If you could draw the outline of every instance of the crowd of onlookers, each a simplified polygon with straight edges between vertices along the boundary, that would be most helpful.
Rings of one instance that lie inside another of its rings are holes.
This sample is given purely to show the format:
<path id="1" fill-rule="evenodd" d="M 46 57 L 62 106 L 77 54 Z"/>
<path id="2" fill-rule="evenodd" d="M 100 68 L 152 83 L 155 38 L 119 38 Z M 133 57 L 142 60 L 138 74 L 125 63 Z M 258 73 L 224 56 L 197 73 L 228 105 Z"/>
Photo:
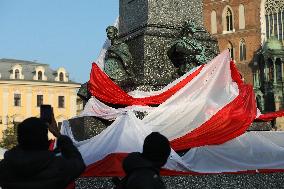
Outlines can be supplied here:
<path id="1" fill-rule="evenodd" d="M 53 115 L 51 123 L 45 123 L 42 119 L 34 117 L 29 118 L 20 123 L 17 129 L 17 135 L 18 145 L 11 149 L 5 152 L 3 160 L 0 161 L 0 188 L 7 189 L 62 189 L 66 187 L 83 173 L 86 167 L 79 151 L 73 144 L 70 138 L 60 134 L 60 133 Z M 159 174 L 161 167 L 166 163 L 171 151 L 168 139 L 164 136 L 154 131 L 144 139 L 143 153 L 137 152 L 130 153 L 123 161 L 123 166 L 126 176 L 122 178 L 113 177 L 112 181 L 116 185 L 115 189 L 163 189 L 165 186 Z M 52 150 L 49 149 L 50 143 L 48 139 L 48 130 L 57 138 L 56 148 Z"/>

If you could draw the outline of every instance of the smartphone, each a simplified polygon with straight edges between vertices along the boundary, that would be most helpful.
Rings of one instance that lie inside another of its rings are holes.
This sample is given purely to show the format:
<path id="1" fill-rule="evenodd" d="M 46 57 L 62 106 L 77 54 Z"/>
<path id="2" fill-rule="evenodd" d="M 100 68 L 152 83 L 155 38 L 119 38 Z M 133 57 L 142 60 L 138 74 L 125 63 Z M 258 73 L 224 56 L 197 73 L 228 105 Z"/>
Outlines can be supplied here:
<path id="1" fill-rule="evenodd" d="M 52 120 L 52 113 L 53 109 L 52 109 L 51 105 L 41 105 L 40 108 L 40 119 L 44 120 L 43 121 L 48 123 L 51 124 Z"/>

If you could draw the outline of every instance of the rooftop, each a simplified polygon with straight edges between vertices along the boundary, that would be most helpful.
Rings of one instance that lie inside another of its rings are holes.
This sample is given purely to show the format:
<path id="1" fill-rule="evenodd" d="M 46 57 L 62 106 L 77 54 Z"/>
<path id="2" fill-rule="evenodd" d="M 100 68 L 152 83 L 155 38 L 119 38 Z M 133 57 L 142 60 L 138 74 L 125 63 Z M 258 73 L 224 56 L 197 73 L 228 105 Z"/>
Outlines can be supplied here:
<path id="1" fill-rule="evenodd" d="M 0 80 L 27 80 L 32 81 L 53 82 L 76 83 L 70 80 L 69 79 L 69 75 L 67 71 L 65 68 L 61 67 L 56 70 L 51 69 L 48 64 L 39 63 L 35 61 L 31 61 L 12 59 L 7 59 L 4 58 L 0 59 Z M 42 74 L 42 76 L 39 75 Z"/>

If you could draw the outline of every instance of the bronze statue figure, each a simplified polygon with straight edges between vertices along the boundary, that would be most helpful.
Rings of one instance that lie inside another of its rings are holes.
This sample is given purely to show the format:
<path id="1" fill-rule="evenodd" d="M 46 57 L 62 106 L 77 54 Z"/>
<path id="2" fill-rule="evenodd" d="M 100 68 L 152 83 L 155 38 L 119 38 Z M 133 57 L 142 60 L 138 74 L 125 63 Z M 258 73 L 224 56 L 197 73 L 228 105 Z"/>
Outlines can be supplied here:
<path id="1" fill-rule="evenodd" d="M 108 39 L 111 41 L 111 45 L 107 51 L 106 53 L 105 60 L 104 70 L 107 75 L 119 85 L 123 85 L 131 80 L 134 76 L 134 74 L 132 70 L 132 56 L 130 52 L 127 44 L 122 42 L 118 39 L 118 30 L 117 28 L 113 26 L 109 26 L 106 30 Z"/>
<path id="2" fill-rule="evenodd" d="M 195 33 L 200 31 L 203 32 L 203 30 L 198 29 L 194 23 L 192 22 L 185 22 L 181 31 L 180 37 L 175 41 L 173 43 L 167 53 L 168 56 L 174 65 L 174 66 L 178 68 L 178 74 L 181 75 L 185 74 L 187 72 L 193 68 L 199 65 L 203 64 L 207 62 L 207 59 L 205 55 L 205 49 L 202 45 L 200 41 L 195 38 L 194 35 Z"/>

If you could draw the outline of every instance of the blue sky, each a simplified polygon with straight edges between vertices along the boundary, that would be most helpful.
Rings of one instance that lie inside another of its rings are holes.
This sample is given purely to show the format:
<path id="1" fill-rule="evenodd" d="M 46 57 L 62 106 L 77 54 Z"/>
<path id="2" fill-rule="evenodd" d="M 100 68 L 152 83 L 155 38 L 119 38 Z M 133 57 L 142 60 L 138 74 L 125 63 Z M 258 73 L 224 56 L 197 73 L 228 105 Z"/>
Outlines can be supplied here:
<path id="1" fill-rule="evenodd" d="M 96 60 L 100 50 L 106 38 L 105 29 L 108 25 L 112 25 L 118 15 L 119 7 L 118 9 L 119 0 L 0 0 L 0 58 L 7 58 L 34 61 L 35 60 L 40 63 L 50 64 L 51 68 L 56 69 L 61 66 L 65 67 L 70 74 L 71 79 L 81 83 L 88 80 L 92 61 Z"/>

